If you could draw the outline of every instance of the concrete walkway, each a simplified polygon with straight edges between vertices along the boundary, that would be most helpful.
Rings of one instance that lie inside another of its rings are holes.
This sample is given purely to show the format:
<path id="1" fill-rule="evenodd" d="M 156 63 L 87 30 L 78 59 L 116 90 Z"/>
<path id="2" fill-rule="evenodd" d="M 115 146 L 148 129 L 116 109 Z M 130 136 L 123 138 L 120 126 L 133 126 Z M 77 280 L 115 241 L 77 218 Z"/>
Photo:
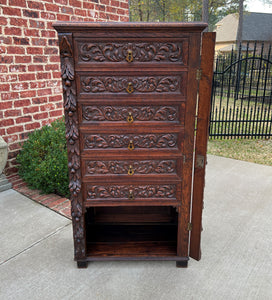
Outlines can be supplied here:
<path id="1" fill-rule="evenodd" d="M 268 300 L 272 298 L 272 167 L 264 166 L 209 155 L 208 160 L 205 195 L 205 207 L 203 217 L 202 252 L 202 260 L 198 262 L 190 259 L 188 269 L 177 269 L 174 262 L 101 262 L 89 263 L 88 269 L 77 269 L 73 257 L 72 225 L 70 220 L 12 190 L 0 193 L 0 299 L 37 299 L 41 300 L 70 299 L 145 300 L 208 299 L 253 299 Z"/>

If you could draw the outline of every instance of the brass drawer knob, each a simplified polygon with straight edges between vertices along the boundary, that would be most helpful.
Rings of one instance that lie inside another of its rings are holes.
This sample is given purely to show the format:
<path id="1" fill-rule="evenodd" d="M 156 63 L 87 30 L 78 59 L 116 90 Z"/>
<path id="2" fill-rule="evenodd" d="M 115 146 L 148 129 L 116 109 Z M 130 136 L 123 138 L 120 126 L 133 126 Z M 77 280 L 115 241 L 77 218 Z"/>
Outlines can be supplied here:
<path id="1" fill-rule="evenodd" d="M 130 150 L 134 150 L 135 146 L 134 148 L 134 144 L 132 140 L 130 140 L 128 146 L 129 151 Z"/>
<path id="2" fill-rule="evenodd" d="M 133 55 L 132 50 L 128 50 L 127 53 L 126 59 L 128 63 L 129 61 L 129 63 L 133 61 Z"/>
<path id="3" fill-rule="evenodd" d="M 130 165 L 128 171 L 128 175 L 132 175 L 131 176 L 135 173 L 134 172 L 132 165 Z"/>
<path id="4" fill-rule="evenodd" d="M 127 122 L 129 123 L 133 123 L 134 120 L 131 112 L 130 111 L 127 117 Z"/>
<path id="5" fill-rule="evenodd" d="M 129 200 L 134 200 L 134 195 L 133 190 L 129 190 L 129 192 L 128 196 Z"/>
<path id="6" fill-rule="evenodd" d="M 132 82 L 129 82 L 127 87 L 126 90 L 128 93 L 133 93 L 134 89 L 133 84 Z"/>

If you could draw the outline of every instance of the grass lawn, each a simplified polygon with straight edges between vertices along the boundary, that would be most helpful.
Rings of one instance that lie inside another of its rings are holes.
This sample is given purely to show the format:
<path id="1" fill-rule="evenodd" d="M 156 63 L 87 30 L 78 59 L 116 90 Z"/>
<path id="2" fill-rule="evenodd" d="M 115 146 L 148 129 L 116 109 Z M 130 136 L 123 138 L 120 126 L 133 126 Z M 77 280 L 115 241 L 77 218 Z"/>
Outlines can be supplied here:
<path id="1" fill-rule="evenodd" d="M 211 154 L 236 159 L 255 163 L 268 165 L 272 166 L 272 139 L 267 140 L 249 139 L 209 139 L 208 146 L 208 154 Z"/>

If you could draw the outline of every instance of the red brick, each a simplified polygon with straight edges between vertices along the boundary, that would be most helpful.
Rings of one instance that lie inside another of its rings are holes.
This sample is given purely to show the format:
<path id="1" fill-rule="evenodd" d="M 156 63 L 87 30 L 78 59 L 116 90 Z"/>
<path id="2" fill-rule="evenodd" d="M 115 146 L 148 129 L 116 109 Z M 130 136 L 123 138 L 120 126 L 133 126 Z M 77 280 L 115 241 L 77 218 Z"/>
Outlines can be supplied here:
<path id="1" fill-rule="evenodd" d="M 13 6 L 26 7 L 26 1 L 24 0 L 9 0 L 9 6 Z"/>
<path id="2" fill-rule="evenodd" d="M 95 6 L 95 4 L 84 1 L 83 4 L 83 8 L 90 10 L 94 10 Z"/>
<path id="3" fill-rule="evenodd" d="M 55 4 L 51 4 L 47 3 L 45 5 L 47 11 L 58 12 L 59 12 L 59 6 Z"/>
<path id="4" fill-rule="evenodd" d="M 59 70 L 60 66 L 57 64 L 47 64 L 45 67 L 46 72 L 47 71 L 52 70 Z"/>
<path id="5" fill-rule="evenodd" d="M 8 127 L 7 132 L 8 134 L 10 130 L 10 133 L 13 133 L 13 131 L 15 132 L 19 132 L 23 131 L 23 127 L 19 126 L 17 126 L 15 127 L 11 128 L 13 129 L 9 128 Z M 14 143 L 9 145 L 9 150 L 11 151 L 20 149 L 20 144 L 18 143 Z"/>
<path id="6" fill-rule="evenodd" d="M 26 9 L 24 10 L 23 11 L 23 15 L 28 18 L 39 18 L 40 13 L 36 11 Z"/>
<path id="7" fill-rule="evenodd" d="M 10 86 L 12 86 L 12 90 L 14 91 L 17 90 L 19 91 L 28 89 L 28 82 L 16 82 L 18 83 L 14 83 Z"/>
<path id="8" fill-rule="evenodd" d="M 35 47 L 27 47 L 27 53 L 30 54 L 43 54 L 43 48 Z"/>
<path id="9" fill-rule="evenodd" d="M 29 106 L 31 103 L 29 99 L 25 99 L 23 100 L 18 100 L 14 101 L 14 108 L 18 107 L 22 107 Z"/>
<path id="10" fill-rule="evenodd" d="M 24 117 L 20 117 L 16 119 L 16 124 L 26 123 L 32 121 L 32 117 L 30 116 L 22 116 Z"/>
<path id="11" fill-rule="evenodd" d="M 3 74 L 1 75 L 0 76 L 0 82 L 13 82 L 17 80 L 17 75 L 13 74 Z"/>
<path id="12" fill-rule="evenodd" d="M 43 30 L 45 31 L 41 31 L 42 37 L 52 37 L 50 38 L 56 37 L 56 32 L 51 30 Z"/>
<path id="13" fill-rule="evenodd" d="M 0 109 L 4 110 L 5 109 L 9 110 L 10 109 L 11 109 L 13 105 L 13 101 L 8 101 L 10 102 L 6 101 L 4 102 L 0 102 Z"/>
<path id="14" fill-rule="evenodd" d="M 65 201 L 67 201 L 67 200 L 66 198 L 62 198 L 58 199 L 56 198 L 55 200 L 49 203 L 48 204 L 50 208 L 53 208 L 61 204 Z M 44 202 L 43 203 L 44 205 Z"/>
<path id="15" fill-rule="evenodd" d="M 49 99 L 50 102 L 54 102 L 61 101 L 62 103 L 62 99 L 63 101 L 62 95 L 53 95 L 55 96 L 50 96 Z"/>
<path id="16" fill-rule="evenodd" d="M 22 27 L 27 27 L 27 21 L 26 19 L 18 18 L 10 18 L 10 25 L 12 25 Z"/>
<path id="17" fill-rule="evenodd" d="M 18 99 L 19 97 L 19 93 L 17 92 L 9 92 L 7 93 L 1 93 L 1 99 L 4 100 L 11 100 Z"/>
<path id="18" fill-rule="evenodd" d="M 71 20 L 69 21 L 74 21 L 79 22 L 77 21 L 82 21 L 85 19 L 82 17 L 73 15 L 72 17 L 71 15 Z"/>
<path id="19" fill-rule="evenodd" d="M 5 17 L 0 17 L 0 25 L 7 25 L 7 20 L 9 20 Z"/>
<path id="20" fill-rule="evenodd" d="M 115 0 L 111 0 L 111 6 L 119 7 L 120 6 L 120 2 Z"/>
<path id="21" fill-rule="evenodd" d="M 95 9 L 100 12 L 105 12 L 106 11 L 106 7 L 103 5 L 97 5 L 96 4 Z"/>
<path id="22" fill-rule="evenodd" d="M 76 7 L 75 11 L 75 15 L 79 16 L 77 15 L 82 16 L 87 16 L 87 14 L 86 10 L 81 9 L 77 9 Z"/>
<path id="23" fill-rule="evenodd" d="M 13 38 L 9 37 L 0 36 L 0 43 L 3 44 L 7 44 L 8 45 L 13 43 L 12 39 Z"/>
<path id="24" fill-rule="evenodd" d="M 120 7 L 125 9 L 129 9 L 129 5 L 128 2 L 120 2 Z"/>
<path id="25" fill-rule="evenodd" d="M 8 71 L 8 70 L 7 66 L 3 65 L 0 65 L 0 73 L 7 73 Z"/>
<path id="26" fill-rule="evenodd" d="M 35 120 L 39 120 L 48 118 L 48 112 L 44 112 L 37 114 L 33 115 L 33 117 Z"/>
<path id="27" fill-rule="evenodd" d="M 61 72 L 60 71 L 58 72 L 53 72 L 53 78 L 60 79 L 61 77 Z"/>
<path id="28" fill-rule="evenodd" d="M 82 2 L 78 0 L 69 0 L 69 5 L 73 7 L 77 7 L 81 8 L 81 6 Z"/>
<path id="29" fill-rule="evenodd" d="M 123 22 L 129 22 L 129 17 L 127 16 L 120 16 L 120 21 Z"/>
<path id="30" fill-rule="evenodd" d="M 44 105 L 41 105 L 40 107 L 40 111 L 43 111 L 41 112 L 46 111 L 50 111 L 55 109 L 55 105 L 52 103 L 48 103 Z"/>
<path id="31" fill-rule="evenodd" d="M 24 65 L 10 65 L 9 67 L 9 71 L 12 72 L 17 72 L 15 73 L 20 72 L 26 72 L 26 66 Z"/>
<path id="32" fill-rule="evenodd" d="M 48 47 L 44 48 L 44 54 L 47 55 L 54 55 L 58 54 L 58 48 L 54 47 Z"/>
<path id="33" fill-rule="evenodd" d="M 2 8 L 3 12 L 3 15 L 17 16 L 21 16 L 21 9 L 17 8 L 5 7 Z"/>
<path id="34" fill-rule="evenodd" d="M 43 3 L 35 1 L 28 1 L 28 7 L 31 9 L 44 10 L 44 6 Z"/>
<path id="35" fill-rule="evenodd" d="M 38 96 L 42 96 L 51 95 L 52 93 L 52 92 L 51 88 L 47 88 L 49 89 L 39 89 L 37 93 Z"/>
<path id="36" fill-rule="evenodd" d="M 24 38 L 18 37 L 13 37 L 14 43 L 14 44 L 19 45 L 28 45 L 30 44 L 29 39 L 29 38 L 22 37 Z"/>
<path id="37" fill-rule="evenodd" d="M 61 6 L 61 13 L 66 14 L 73 15 L 74 13 L 74 11 L 72 7 L 67 7 L 63 6 L 62 8 Z"/>
<path id="38" fill-rule="evenodd" d="M 20 92 L 20 97 L 23 98 L 31 98 L 36 96 L 36 91 L 34 90 L 30 90 L 26 91 Z"/>
<path id="39" fill-rule="evenodd" d="M 59 64 L 60 60 L 60 57 L 56 55 L 54 56 L 50 56 L 50 62 L 58 62 Z"/>
<path id="40" fill-rule="evenodd" d="M 13 57 L 15 56 L 0 56 L 0 63 L 3 64 L 12 64 L 13 62 Z"/>
<path id="41" fill-rule="evenodd" d="M 41 127 L 40 123 L 34 122 L 36 123 L 26 124 L 25 125 L 25 129 L 28 130 L 32 130 L 37 129 Z"/>
<path id="42" fill-rule="evenodd" d="M 4 120 L 0 120 L 0 126 L 4 126 L 2 127 L 6 126 L 5 127 L 14 125 L 14 120 L 12 119 L 2 119 Z"/>
<path id="43" fill-rule="evenodd" d="M 118 21 L 119 20 L 119 16 L 118 15 L 110 14 L 108 15 L 110 20 L 113 21 Z"/>
<path id="44" fill-rule="evenodd" d="M 10 134 L 22 132 L 24 130 L 23 126 L 13 126 L 9 128 L 7 128 L 7 134 Z M 18 149 L 18 147 L 12 149 L 10 145 L 9 144 L 9 149 L 12 150 Z"/>
<path id="45" fill-rule="evenodd" d="M 55 111 L 50 111 L 49 113 L 50 117 L 55 117 L 64 115 L 63 114 L 63 110 L 53 110 Z"/>
<path id="46" fill-rule="evenodd" d="M 45 22 L 43 21 L 32 20 L 30 19 L 29 21 L 30 27 L 35 28 L 40 28 L 44 29 L 45 27 Z"/>
<path id="47" fill-rule="evenodd" d="M 6 110 L 5 113 L 5 117 L 8 117 L 21 116 L 22 113 L 20 109 L 9 109 L 11 110 Z"/>
<path id="48" fill-rule="evenodd" d="M 38 73 L 37 76 L 37 80 L 46 79 L 51 79 L 51 73 Z"/>
<path id="49" fill-rule="evenodd" d="M 28 71 L 31 72 L 36 72 L 43 71 L 44 70 L 44 66 L 42 65 L 29 65 L 28 67 Z"/>
<path id="50" fill-rule="evenodd" d="M 48 101 L 47 97 L 37 97 L 39 98 L 34 98 L 33 97 L 32 102 L 35 106 L 35 104 L 47 103 Z"/>
<path id="51" fill-rule="evenodd" d="M 21 28 L 15 27 L 6 27 L 4 30 L 5 34 L 8 35 L 14 36 L 15 35 L 20 36 L 22 35 L 22 31 Z"/>
<path id="52" fill-rule="evenodd" d="M 57 14 L 57 20 L 60 21 L 69 21 L 70 19 L 70 15 Z"/>
<path id="53" fill-rule="evenodd" d="M 1 92 L 5 92 L 10 91 L 10 85 L 8 84 L 0 84 L 0 90 Z"/>
<path id="54" fill-rule="evenodd" d="M 109 5 L 109 0 L 100 0 L 100 4 L 105 5 Z"/>
<path id="55" fill-rule="evenodd" d="M 63 5 L 67 5 L 68 3 L 68 1 L 66 0 L 55 0 L 55 4 L 56 3 Z"/>
<path id="56" fill-rule="evenodd" d="M 34 81 L 35 79 L 35 74 L 33 73 L 28 73 L 24 74 L 19 74 L 19 80 L 22 81 Z"/>
<path id="57" fill-rule="evenodd" d="M 54 13 L 42 12 L 41 13 L 41 18 L 47 20 L 55 20 L 56 19 L 56 15 Z"/>
<path id="58" fill-rule="evenodd" d="M 30 88 L 34 89 L 41 88 L 45 88 L 46 86 L 46 82 L 44 81 L 34 81 L 30 83 Z"/>
<path id="59" fill-rule="evenodd" d="M 116 11 L 117 9 L 113 7 L 108 7 L 110 6 L 106 7 L 106 12 L 112 13 L 116 13 Z"/>
<path id="60" fill-rule="evenodd" d="M 117 14 L 121 15 L 125 15 L 125 13 L 126 13 L 124 9 L 118 9 L 117 12 Z"/>
<path id="61" fill-rule="evenodd" d="M 46 46 L 47 41 L 46 39 L 38 38 L 32 38 L 31 40 L 31 44 L 35 46 Z"/>
<path id="62" fill-rule="evenodd" d="M 25 49 L 23 47 L 15 46 L 8 46 L 7 49 L 7 53 L 10 54 L 25 54 Z"/>
<path id="63" fill-rule="evenodd" d="M 25 114 L 38 112 L 39 110 L 39 106 L 30 106 L 32 107 L 27 107 L 23 108 L 23 113 Z"/>
<path id="64" fill-rule="evenodd" d="M 40 33 L 40 31 L 36 29 L 24 29 L 24 32 L 25 36 L 29 36 L 30 37 L 34 36 L 39 37 Z"/>

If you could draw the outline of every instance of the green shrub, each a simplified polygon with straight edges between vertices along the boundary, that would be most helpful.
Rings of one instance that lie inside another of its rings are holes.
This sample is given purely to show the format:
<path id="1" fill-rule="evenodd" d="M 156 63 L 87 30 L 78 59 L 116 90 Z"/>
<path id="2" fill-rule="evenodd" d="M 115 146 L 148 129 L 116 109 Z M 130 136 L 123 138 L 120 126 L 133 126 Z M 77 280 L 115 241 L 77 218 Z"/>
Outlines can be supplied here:
<path id="1" fill-rule="evenodd" d="M 59 195 L 69 197 L 69 188 L 68 163 L 66 142 L 65 135 L 65 128 L 64 119 L 54 121 L 50 126 L 47 125 L 38 130 L 36 130 L 30 134 L 28 140 L 24 142 L 21 150 L 17 157 L 17 160 L 19 164 L 19 174 L 28 184 L 30 188 L 41 190 L 44 193 L 55 193 Z"/>

